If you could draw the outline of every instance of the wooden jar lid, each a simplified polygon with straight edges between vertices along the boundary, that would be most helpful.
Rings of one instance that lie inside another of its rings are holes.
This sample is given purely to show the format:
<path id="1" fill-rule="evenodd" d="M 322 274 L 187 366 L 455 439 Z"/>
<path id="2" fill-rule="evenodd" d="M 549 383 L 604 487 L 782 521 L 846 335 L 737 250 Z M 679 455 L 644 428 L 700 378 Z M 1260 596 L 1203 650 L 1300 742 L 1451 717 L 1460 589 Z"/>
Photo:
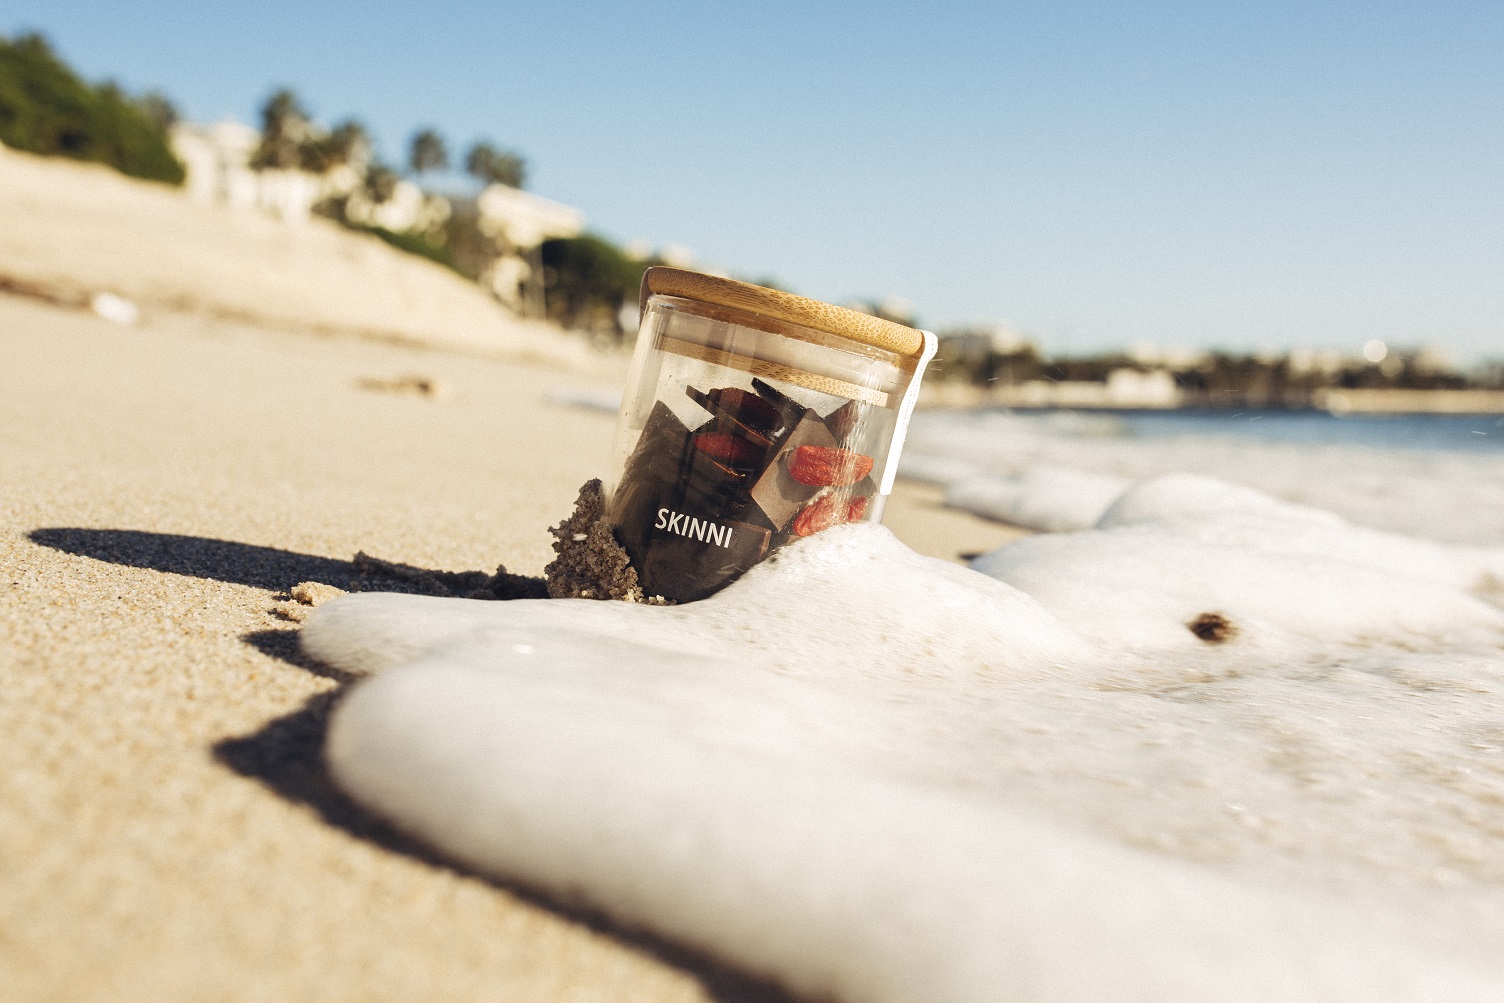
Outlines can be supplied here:
<path id="1" fill-rule="evenodd" d="M 873 316 L 793 294 L 748 283 L 665 266 L 653 266 L 644 273 L 641 290 L 641 306 L 645 308 L 648 297 L 658 294 L 700 301 L 815 330 L 908 357 L 919 357 L 924 347 L 923 335 L 918 330 Z"/>

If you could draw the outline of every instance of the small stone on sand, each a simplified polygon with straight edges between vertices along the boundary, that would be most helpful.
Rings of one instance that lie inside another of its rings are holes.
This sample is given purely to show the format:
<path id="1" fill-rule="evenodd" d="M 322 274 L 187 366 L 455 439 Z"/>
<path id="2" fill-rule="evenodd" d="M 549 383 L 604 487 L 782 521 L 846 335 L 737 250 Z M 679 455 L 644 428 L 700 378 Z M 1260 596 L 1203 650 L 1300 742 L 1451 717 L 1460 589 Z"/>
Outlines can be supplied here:
<path id="1" fill-rule="evenodd" d="M 302 623 L 311 609 L 330 599 L 346 594 L 344 590 L 321 582 L 307 581 L 299 583 L 288 590 L 287 594 L 289 599 L 274 606 L 271 612 L 285 620 Z"/>
<path id="2" fill-rule="evenodd" d="M 378 392 L 413 395 L 438 399 L 446 395 L 446 389 L 442 383 L 433 377 L 414 374 L 405 374 L 393 378 L 363 377 L 357 381 L 357 385 L 362 389 Z"/>

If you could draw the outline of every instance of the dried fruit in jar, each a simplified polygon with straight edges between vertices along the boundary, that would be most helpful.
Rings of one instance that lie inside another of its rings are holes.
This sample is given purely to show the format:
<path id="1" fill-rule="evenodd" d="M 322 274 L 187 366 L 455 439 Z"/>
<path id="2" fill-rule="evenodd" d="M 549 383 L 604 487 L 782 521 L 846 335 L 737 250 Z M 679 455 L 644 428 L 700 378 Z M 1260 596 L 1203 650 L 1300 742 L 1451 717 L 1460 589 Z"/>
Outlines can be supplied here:
<path id="1" fill-rule="evenodd" d="M 714 405 L 714 411 L 731 415 L 747 426 L 765 434 L 775 431 L 782 423 L 782 415 L 775 406 L 755 393 L 735 387 L 713 389 L 706 396 Z"/>
<path id="2" fill-rule="evenodd" d="M 827 427 L 817 414 L 807 409 L 792 431 L 783 441 L 778 452 L 766 466 L 750 492 L 750 497 L 773 527 L 780 530 L 784 529 L 792 519 L 822 488 L 795 481 L 788 473 L 789 461 L 800 446 L 832 446 L 836 444 Z"/>
<path id="3" fill-rule="evenodd" d="M 847 500 L 836 494 L 829 494 L 818 498 L 803 509 L 794 520 L 791 529 L 794 536 L 807 537 L 836 525 L 860 520 L 865 514 L 868 500 L 865 496 Z"/>
<path id="4" fill-rule="evenodd" d="M 756 465 L 762 457 L 764 451 L 753 443 L 732 433 L 718 432 L 707 432 L 696 435 L 694 439 L 695 448 L 713 459 L 735 468 L 748 468 Z"/>
<path id="5" fill-rule="evenodd" d="M 716 426 L 722 431 L 730 432 L 763 447 L 768 447 L 783 424 L 782 415 L 774 406 L 756 394 L 733 387 L 717 388 L 704 393 L 693 387 L 686 387 L 686 394 L 697 404 L 713 415 Z"/>
<path id="6" fill-rule="evenodd" d="M 873 459 L 866 455 L 835 447 L 807 446 L 799 447 L 794 451 L 789 464 L 789 474 L 795 480 L 806 485 L 842 487 L 852 484 L 867 476 L 873 466 Z"/>

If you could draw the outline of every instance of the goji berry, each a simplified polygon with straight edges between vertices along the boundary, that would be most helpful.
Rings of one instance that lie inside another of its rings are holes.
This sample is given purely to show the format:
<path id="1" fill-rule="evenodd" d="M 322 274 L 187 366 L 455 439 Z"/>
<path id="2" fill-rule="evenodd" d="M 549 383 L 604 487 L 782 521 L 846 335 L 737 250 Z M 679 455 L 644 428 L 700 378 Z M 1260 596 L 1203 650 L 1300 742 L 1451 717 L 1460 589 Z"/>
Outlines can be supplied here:
<path id="1" fill-rule="evenodd" d="M 852 484 L 867 476 L 872 469 L 874 461 L 871 457 L 840 448 L 802 445 L 795 449 L 789 465 L 789 474 L 795 481 L 812 486 L 844 486 Z"/>
<path id="2" fill-rule="evenodd" d="M 843 504 L 839 496 L 830 494 L 818 498 L 804 508 L 794 520 L 791 529 L 795 536 L 808 537 L 831 527 L 860 519 L 865 513 L 867 501 L 866 497 L 853 499 Z"/>
<path id="3" fill-rule="evenodd" d="M 735 467 L 747 467 L 755 465 L 762 458 L 763 450 L 752 443 L 731 433 L 719 432 L 707 432 L 695 436 L 694 442 L 695 448 L 713 459 L 718 460 Z"/>

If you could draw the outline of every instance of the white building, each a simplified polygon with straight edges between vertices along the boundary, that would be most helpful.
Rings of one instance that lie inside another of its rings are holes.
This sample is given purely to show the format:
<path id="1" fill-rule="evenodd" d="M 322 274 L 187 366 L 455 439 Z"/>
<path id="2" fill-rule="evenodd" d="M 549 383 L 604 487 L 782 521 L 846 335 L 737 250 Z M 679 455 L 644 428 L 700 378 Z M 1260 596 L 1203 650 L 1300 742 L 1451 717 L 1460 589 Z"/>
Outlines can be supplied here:
<path id="1" fill-rule="evenodd" d="M 1105 387 L 1107 401 L 1113 406 L 1153 408 L 1170 408 L 1178 406 L 1182 396 L 1171 373 L 1162 369 L 1143 371 L 1130 368 L 1113 369 L 1108 375 Z"/>
<path id="2" fill-rule="evenodd" d="M 392 232 L 427 231 L 443 224 L 450 217 L 451 205 L 444 197 L 425 193 L 412 182 L 401 180 L 396 183 L 389 198 L 380 202 L 374 200 L 362 185 L 357 184 L 349 191 L 345 209 L 345 218 L 355 224 L 378 227 Z"/>
<path id="3" fill-rule="evenodd" d="M 548 239 L 575 237 L 583 231 L 585 219 L 582 212 L 574 208 L 516 188 L 498 184 L 490 184 L 477 197 L 480 230 L 487 236 L 498 239 L 519 250 L 535 248 Z"/>
<path id="4" fill-rule="evenodd" d="M 187 170 L 185 185 L 190 198 L 246 211 L 262 211 L 294 224 L 307 220 L 314 206 L 327 199 L 344 198 L 344 217 L 351 223 L 400 233 L 433 231 L 447 221 L 454 209 L 448 199 L 425 192 L 411 181 L 397 180 L 389 197 L 377 202 L 365 186 L 364 159 L 355 164 L 339 165 L 322 174 L 286 169 L 252 169 L 251 162 L 263 139 L 257 130 L 232 119 L 206 125 L 180 122 L 169 135 L 172 148 Z M 578 236 L 584 229 L 584 214 L 572 207 L 511 187 L 492 183 L 476 197 L 477 224 L 482 234 L 495 240 L 502 253 L 482 273 L 481 283 L 513 310 L 542 315 L 543 284 L 539 247 L 548 239 Z"/>
<path id="5" fill-rule="evenodd" d="M 546 240 L 578 236 L 583 231 L 585 220 L 583 213 L 574 208 L 510 186 L 493 184 L 486 187 L 477 198 L 478 226 L 481 232 L 509 250 L 493 261 L 481 276 L 481 282 L 502 302 L 516 311 L 539 315 L 544 314 L 540 246 Z"/>
<path id="6" fill-rule="evenodd" d="M 189 196 L 198 201 L 227 204 L 237 208 L 251 208 L 256 205 L 258 182 L 248 163 L 262 140 L 257 130 L 235 120 L 226 120 L 211 124 L 178 123 L 172 127 L 169 139 L 173 152 L 186 168 L 185 187 Z"/>
<path id="7" fill-rule="evenodd" d="M 260 210 L 294 223 L 306 221 L 313 205 L 328 194 L 328 183 L 324 177 L 297 170 L 252 170 L 250 161 L 261 142 L 261 134 L 254 128 L 229 119 L 210 124 L 180 123 L 173 126 L 169 138 L 174 153 L 186 168 L 185 186 L 190 197 L 200 201 L 227 205 L 236 210 Z"/>

